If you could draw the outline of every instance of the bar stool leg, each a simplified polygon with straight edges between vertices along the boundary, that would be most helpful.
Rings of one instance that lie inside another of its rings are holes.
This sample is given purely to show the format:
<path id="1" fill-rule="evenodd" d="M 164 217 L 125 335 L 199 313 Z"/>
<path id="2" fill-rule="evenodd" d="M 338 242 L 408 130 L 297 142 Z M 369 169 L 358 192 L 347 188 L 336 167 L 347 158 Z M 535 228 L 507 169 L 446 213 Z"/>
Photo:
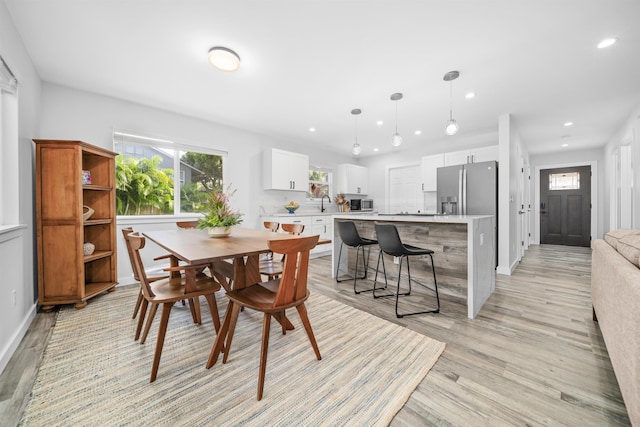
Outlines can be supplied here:
<path id="1" fill-rule="evenodd" d="M 406 313 L 400 314 L 398 310 L 398 304 L 399 296 L 401 295 L 405 296 L 410 294 L 411 290 L 411 283 L 412 281 L 410 273 L 409 260 L 406 255 L 401 256 L 400 261 L 398 281 L 397 291 L 396 296 L 396 314 L 397 318 L 402 318 L 406 316 L 419 314 L 434 313 L 439 313 L 440 309 L 440 304 L 436 278 L 435 267 L 432 254 L 429 254 L 431 261 L 437 304 L 437 308 L 435 309 L 416 312 Z M 400 295 L 400 279 L 402 267 L 402 260 L 406 257 L 407 259 L 407 270 L 409 286 L 409 292 Z M 426 288 L 426 286 L 419 282 L 412 280 L 419 284 L 420 284 Z"/>

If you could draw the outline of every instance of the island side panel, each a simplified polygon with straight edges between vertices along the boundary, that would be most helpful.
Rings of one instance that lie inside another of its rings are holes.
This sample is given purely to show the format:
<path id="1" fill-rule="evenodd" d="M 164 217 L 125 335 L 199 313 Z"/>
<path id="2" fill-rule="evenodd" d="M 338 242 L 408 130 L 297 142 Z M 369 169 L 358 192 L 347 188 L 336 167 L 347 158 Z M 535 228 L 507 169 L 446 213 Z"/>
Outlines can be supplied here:
<path id="1" fill-rule="evenodd" d="M 468 242 L 469 252 L 469 258 L 468 317 L 472 319 L 476 317 L 483 305 L 495 289 L 495 254 L 494 227 L 492 218 L 480 218 L 472 221 L 469 226 Z"/>
<path id="2" fill-rule="evenodd" d="M 375 228 L 375 222 L 392 222 L 396 225 L 401 239 L 404 243 L 433 250 L 439 291 L 451 298 L 457 298 L 465 305 L 468 295 L 467 287 L 468 255 L 467 225 L 463 223 L 448 223 L 370 220 L 353 219 L 361 236 L 376 239 Z M 431 284 L 433 280 L 429 256 L 411 257 L 411 269 L 412 277 L 425 284 Z M 344 246 L 340 268 L 340 274 L 346 274 L 348 265 L 348 274 L 353 274 L 353 268 L 355 264 L 355 249 Z M 340 248 L 340 241 L 336 226 L 334 228 L 334 241 L 333 274 L 335 274 L 335 269 Z M 398 265 L 393 263 L 393 258 L 385 255 L 385 263 L 389 277 L 397 277 Z M 379 250 L 377 245 L 371 246 L 370 267 L 375 271 Z"/>

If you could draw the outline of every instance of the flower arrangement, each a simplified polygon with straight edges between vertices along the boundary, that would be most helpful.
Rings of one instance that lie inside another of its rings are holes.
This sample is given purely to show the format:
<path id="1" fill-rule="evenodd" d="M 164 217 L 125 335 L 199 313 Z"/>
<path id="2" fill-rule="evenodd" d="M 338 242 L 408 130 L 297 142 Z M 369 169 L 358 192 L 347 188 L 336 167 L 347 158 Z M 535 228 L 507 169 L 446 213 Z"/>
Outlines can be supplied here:
<path id="1" fill-rule="evenodd" d="M 346 205 L 348 202 L 344 193 L 340 193 L 336 195 L 335 200 L 336 205 L 341 206 Z"/>
<path id="2" fill-rule="evenodd" d="M 222 227 L 226 228 L 242 223 L 242 214 L 232 209 L 229 204 L 229 199 L 235 192 L 235 190 L 230 192 L 230 186 L 228 186 L 226 194 L 220 187 L 212 189 L 207 195 L 207 203 L 209 206 L 209 210 L 204 217 L 199 219 L 198 229 L 203 229 L 217 227 Z"/>

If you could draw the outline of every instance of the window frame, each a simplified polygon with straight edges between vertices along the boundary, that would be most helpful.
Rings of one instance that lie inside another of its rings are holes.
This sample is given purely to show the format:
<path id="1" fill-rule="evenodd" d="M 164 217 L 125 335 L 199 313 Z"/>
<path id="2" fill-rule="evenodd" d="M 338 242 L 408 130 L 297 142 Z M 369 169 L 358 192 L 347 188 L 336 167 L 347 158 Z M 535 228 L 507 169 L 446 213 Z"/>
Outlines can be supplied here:
<path id="1" fill-rule="evenodd" d="M 312 171 L 327 173 L 328 197 L 333 193 L 333 172 L 332 168 L 318 167 L 311 165 L 309 167 L 309 176 Z M 322 198 L 310 197 L 306 196 L 306 200 L 313 202 L 320 202 Z M 309 179 L 307 191 L 307 195 L 312 194 L 310 190 L 311 184 L 318 181 L 313 181 Z"/>
<path id="2" fill-rule="evenodd" d="M 173 188 L 174 194 L 172 214 L 145 215 L 117 215 L 117 218 L 127 219 L 140 218 L 163 218 L 184 217 L 203 216 L 203 214 L 198 212 L 180 212 L 181 205 L 180 204 L 181 185 L 180 152 L 193 152 L 203 154 L 218 156 L 222 157 L 222 183 L 227 182 L 227 177 L 226 166 L 228 158 L 228 152 L 219 148 L 209 147 L 206 148 L 177 140 L 173 140 L 142 135 L 125 131 L 114 130 L 113 135 L 113 150 L 120 154 L 116 149 L 116 144 L 127 144 L 140 145 L 160 149 L 173 150 Z"/>

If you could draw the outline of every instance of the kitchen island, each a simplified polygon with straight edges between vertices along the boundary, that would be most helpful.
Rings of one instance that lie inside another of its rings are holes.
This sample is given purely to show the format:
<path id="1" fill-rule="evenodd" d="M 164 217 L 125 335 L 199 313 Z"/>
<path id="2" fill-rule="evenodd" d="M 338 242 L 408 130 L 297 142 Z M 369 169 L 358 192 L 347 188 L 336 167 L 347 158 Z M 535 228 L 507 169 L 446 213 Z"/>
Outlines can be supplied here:
<path id="1" fill-rule="evenodd" d="M 483 305 L 495 289 L 495 221 L 492 215 L 455 215 L 441 216 L 419 215 L 384 215 L 380 214 L 363 215 L 339 214 L 333 216 L 334 228 L 332 259 L 332 277 L 336 274 L 337 257 L 342 243 L 335 222 L 349 220 L 354 221 L 362 237 L 376 238 L 374 226 L 376 222 L 395 223 L 403 243 L 433 250 L 439 290 L 441 294 L 467 299 L 467 316 L 471 319 L 475 318 Z M 427 260 L 411 259 L 411 277 L 428 284 L 431 276 L 431 266 Z M 340 264 L 341 268 L 339 275 L 352 274 L 355 263 L 355 250 L 343 250 Z M 397 268 L 392 258 L 385 255 L 388 276 L 397 277 Z M 371 249 L 370 267 L 375 268 L 379 247 L 375 244 Z"/>

